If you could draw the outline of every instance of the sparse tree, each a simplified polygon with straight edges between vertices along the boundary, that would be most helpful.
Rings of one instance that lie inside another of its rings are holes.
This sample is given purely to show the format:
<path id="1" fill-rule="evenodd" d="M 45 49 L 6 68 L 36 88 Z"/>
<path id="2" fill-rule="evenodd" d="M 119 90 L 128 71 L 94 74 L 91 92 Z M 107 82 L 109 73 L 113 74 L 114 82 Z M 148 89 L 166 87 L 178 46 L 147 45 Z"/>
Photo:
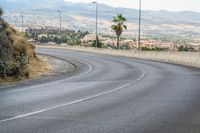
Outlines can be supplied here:
<path id="1" fill-rule="evenodd" d="M 117 14 L 117 16 L 113 18 L 113 21 L 112 22 L 114 23 L 111 27 L 112 30 L 115 31 L 115 32 L 117 36 L 117 49 L 119 49 L 119 44 L 120 36 L 122 35 L 123 31 L 127 29 L 127 27 L 128 26 L 124 25 L 124 21 L 125 22 L 128 20 L 121 14 Z"/>

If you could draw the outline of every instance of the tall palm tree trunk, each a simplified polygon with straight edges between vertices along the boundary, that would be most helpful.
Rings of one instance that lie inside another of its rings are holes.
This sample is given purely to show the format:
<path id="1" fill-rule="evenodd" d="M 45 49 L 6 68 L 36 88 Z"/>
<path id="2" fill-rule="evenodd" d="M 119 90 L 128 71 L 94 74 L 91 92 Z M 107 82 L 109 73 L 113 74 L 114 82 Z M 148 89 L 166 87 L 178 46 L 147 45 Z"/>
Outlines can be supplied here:
<path id="1" fill-rule="evenodd" d="M 117 49 L 119 49 L 119 44 L 120 38 L 121 37 L 117 36 Z"/>

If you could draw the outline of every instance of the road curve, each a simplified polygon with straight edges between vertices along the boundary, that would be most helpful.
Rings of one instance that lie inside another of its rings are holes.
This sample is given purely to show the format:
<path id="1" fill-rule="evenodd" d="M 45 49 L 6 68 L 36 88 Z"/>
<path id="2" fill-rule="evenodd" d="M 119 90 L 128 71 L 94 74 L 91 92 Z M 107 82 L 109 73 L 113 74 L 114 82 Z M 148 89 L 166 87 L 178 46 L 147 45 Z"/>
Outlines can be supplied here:
<path id="1" fill-rule="evenodd" d="M 4 87 L 0 89 L 0 133 L 200 133 L 200 69 L 187 67 L 164 63 L 126 58 L 79 52 L 55 49 L 44 49 L 38 49 L 39 53 L 46 54 L 60 58 L 69 60 L 78 66 L 76 71 L 66 76 L 56 77 L 53 79 L 38 81 L 32 81 L 27 83 L 9 87 Z"/>

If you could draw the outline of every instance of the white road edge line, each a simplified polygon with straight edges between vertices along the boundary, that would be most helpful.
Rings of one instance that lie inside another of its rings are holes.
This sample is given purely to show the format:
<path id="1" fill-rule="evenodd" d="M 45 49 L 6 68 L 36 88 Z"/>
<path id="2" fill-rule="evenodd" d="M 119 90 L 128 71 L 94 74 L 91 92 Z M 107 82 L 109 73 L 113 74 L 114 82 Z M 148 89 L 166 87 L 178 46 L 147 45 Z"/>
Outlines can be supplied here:
<path id="1" fill-rule="evenodd" d="M 146 75 L 146 71 L 144 70 L 142 70 L 142 74 L 139 78 L 132 82 L 130 82 L 114 89 L 112 90 L 107 91 L 102 93 L 100 93 L 96 95 L 91 96 L 86 98 L 81 99 L 67 103 L 55 106 L 48 108 L 33 112 L 21 115 L 20 115 L 13 117 L 1 120 L 0 119 L 0 123 L 6 122 L 8 121 L 15 120 L 21 118 L 22 118 L 33 115 L 40 113 L 41 113 L 52 110 L 60 108 L 65 106 L 69 106 L 70 105 L 79 103 L 85 101 L 93 99 L 98 97 L 101 96 L 115 92 L 125 87 L 127 87 L 133 84 L 134 84 L 139 81 Z"/>
<path id="2" fill-rule="evenodd" d="M 31 87 L 26 87 L 26 90 L 28 88 L 29 89 L 41 87 L 48 86 L 54 84 L 60 83 L 65 81 L 68 80 L 74 79 L 74 78 L 82 76 L 89 73 L 93 70 L 93 66 L 90 64 L 82 61 L 78 61 L 80 62 L 87 65 L 88 67 L 89 65 L 89 70 L 79 75 L 77 75 L 67 78 L 61 79 L 63 80 L 55 81 L 53 82 L 40 85 L 38 85 Z"/>
<path id="3" fill-rule="evenodd" d="M 42 87 L 51 85 L 60 83 L 65 82 L 65 81 L 74 79 L 74 78 L 82 76 L 89 73 L 94 69 L 92 65 L 88 63 L 83 61 L 78 61 L 80 62 L 87 65 L 89 68 L 89 70 L 79 75 L 71 76 L 73 77 L 65 78 L 63 79 L 58 81 L 54 81 L 50 83 L 45 83 L 40 85 L 36 85 L 31 87 L 23 87 L 23 88 L 19 90 L 13 91 L 10 93 L 14 93 L 22 91 L 29 89 L 39 88 Z"/>

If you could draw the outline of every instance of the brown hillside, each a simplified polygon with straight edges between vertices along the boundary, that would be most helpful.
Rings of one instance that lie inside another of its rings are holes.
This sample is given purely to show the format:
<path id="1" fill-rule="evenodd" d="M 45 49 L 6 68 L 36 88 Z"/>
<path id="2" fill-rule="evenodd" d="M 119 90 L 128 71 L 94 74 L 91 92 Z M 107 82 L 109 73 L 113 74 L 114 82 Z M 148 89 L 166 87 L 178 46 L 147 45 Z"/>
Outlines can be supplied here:
<path id="1" fill-rule="evenodd" d="M 0 19 L 0 78 L 4 78 L 4 79 L 8 77 L 23 78 L 29 78 L 30 72 L 32 72 L 34 68 L 39 69 L 41 69 L 36 66 L 46 66 L 44 65 L 46 64 L 36 57 L 35 48 L 35 46 L 26 41 L 24 38 L 20 37 L 18 31 L 17 31 L 13 28 L 6 22 L 1 18 Z M 0 8 L 0 15 L 2 15 L 2 11 Z M 34 73 L 37 73 L 37 70 L 35 70 L 34 69 Z M 42 71 L 40 70 L 38 70 L 38 71 Z"/>

